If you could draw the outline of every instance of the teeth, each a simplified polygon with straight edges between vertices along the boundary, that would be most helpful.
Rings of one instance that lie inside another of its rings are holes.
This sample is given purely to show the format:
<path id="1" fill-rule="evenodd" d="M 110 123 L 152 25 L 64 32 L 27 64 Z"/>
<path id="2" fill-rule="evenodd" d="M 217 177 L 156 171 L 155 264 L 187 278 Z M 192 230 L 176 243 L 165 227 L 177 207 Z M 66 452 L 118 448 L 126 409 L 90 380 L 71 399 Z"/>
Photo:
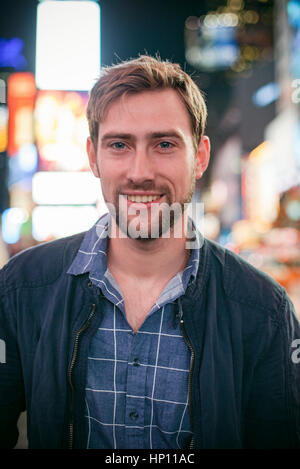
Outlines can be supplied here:
<path id="1" fill-rule="evenodd" d="M 127 199 L 131 201 L 132 202 L 140 203 L 141 202 L 143 203 L 152 202 L 160 198 L 160 196 L 152 196 L 142 195 L 144 196 L 136 195 L 127 195 Z"/>

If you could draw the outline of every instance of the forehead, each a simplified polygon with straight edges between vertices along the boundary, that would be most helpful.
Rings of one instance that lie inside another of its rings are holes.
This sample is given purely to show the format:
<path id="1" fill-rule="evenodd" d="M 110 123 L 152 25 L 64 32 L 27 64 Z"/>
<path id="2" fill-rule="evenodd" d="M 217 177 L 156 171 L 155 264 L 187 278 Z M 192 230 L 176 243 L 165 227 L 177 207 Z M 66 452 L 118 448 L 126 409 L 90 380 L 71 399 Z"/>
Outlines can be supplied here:
<path id="1" fill-rule="evenodd" d="M 163 90 L 145 91 L 133 94 L 127 94 L 115 100 L 108 108 L 106 113 L 99 126 L 99 137 L 105 133 L 110 131 L 131 132 L 138 133 L 140 132 L 159 131 L 164 128 L 179 130 L 187 136 L 192 136 L 192 128 L 191 119 L 181 96 L 174 89 L 165 89 Z"/>

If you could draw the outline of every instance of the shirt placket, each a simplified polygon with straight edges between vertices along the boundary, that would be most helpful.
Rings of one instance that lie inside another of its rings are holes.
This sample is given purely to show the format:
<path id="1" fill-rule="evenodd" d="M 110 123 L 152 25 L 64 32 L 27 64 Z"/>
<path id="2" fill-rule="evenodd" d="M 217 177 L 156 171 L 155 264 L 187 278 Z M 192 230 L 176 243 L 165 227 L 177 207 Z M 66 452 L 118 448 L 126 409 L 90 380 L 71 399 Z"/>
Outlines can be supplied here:
<path id="1" fill-rule="evenodd" d="M 133 334 L 133 339 L 131 352 L 129 357 L 127 379 L 126 407 L 125 410 L 125 420 L 126 430 L 125 435 L 126 447 L 139 449 L 144 448 L 145 432 L 145 399 L 147 372 L 147 367 L 150 343 L 148 337 L 141 337 L 141 334 Z"/>

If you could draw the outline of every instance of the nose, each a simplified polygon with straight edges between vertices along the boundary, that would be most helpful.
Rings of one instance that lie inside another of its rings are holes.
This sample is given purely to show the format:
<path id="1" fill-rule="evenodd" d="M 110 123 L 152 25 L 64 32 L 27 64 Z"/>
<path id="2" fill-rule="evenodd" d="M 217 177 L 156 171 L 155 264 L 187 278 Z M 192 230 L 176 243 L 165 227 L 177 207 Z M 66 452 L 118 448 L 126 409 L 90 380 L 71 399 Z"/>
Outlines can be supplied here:
<path id="1" fill-rule="evenodd" d="M 145 148 L 137 148 L 130 163 L 130 166 L 128 170 L 127 176 L 130 181 L 131 182 L 136 185 L 143 183 L 146 181 L 153 181 L 154 177 L 154 171 L 153 162 L 151 159 L 151 157 Z"/>

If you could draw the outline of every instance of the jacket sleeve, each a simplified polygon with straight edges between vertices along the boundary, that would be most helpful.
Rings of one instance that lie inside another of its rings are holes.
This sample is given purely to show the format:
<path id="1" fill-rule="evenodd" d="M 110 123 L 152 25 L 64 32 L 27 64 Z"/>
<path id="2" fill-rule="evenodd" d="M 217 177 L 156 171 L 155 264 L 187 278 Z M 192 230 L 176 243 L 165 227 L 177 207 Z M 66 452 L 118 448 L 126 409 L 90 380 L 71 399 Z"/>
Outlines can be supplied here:
<path id="1" fill-rule="evenodd" d="M 17 330 L 15 314 L 11 306 L 9 306 L 7 299 L 5 282 L 3 281 L 4 273 L 3 268 L 0 272 L 0 448 L 13 448 L 16 444 L 18 440 L 18 431 L 17 424 L 20 413 L 25 410 L 24 388 L 21 363 L 18 346 L 17 335 Z"/>
<path id="2" fill-rule="evenodd" d="M 269 323 L 269 333 L 270 339 L 265 353 L 254 370 L 250 398 L 248 404 L 245 421 L 244 447 L 249 448 L 300 448 L 300 325 L 295 313 L 292 303 L 284 291 L 280 314 Z"/>

